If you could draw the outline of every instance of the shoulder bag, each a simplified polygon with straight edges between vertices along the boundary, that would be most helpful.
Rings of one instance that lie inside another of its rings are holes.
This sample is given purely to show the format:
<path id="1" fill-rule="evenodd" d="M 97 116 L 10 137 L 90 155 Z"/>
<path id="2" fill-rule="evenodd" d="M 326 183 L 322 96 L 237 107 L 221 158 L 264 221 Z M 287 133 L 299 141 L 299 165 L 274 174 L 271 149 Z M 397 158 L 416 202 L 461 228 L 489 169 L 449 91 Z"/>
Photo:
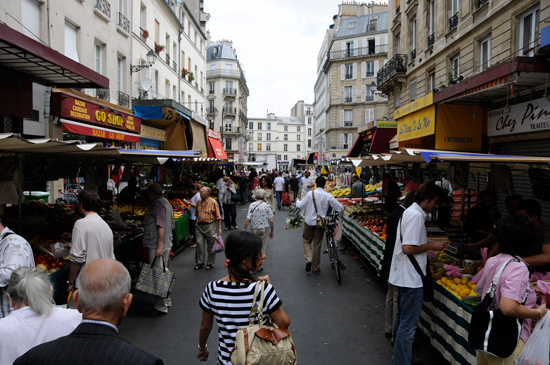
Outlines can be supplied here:
<path id="1" fill-rule="evenodd" d="M 326 229 L 327 225 L 327 219 L 322 217 L 318 214 L 318 211 L 314 194 L 314 191 L 312 191 L 313 205 L 314 203 L 315 212 L 317 217 L 316 220 L 316 228 L 321 228 Z"/>
<path id="2" fill-rule="evenodd" d="M 266 365 L 297 364 L 297 359 L 295 347 L 289 331 L 277 327 L 268 315 L 268 325 L 263 325 L 263 310 L 265 281 L 256 282 L 253 299 L 254 303 L 249 316 L 249 326 L 238 330 L 236 334 L 236 345 L 231 354 L 231 363 L 234 365 Z M 260 299 L 256 301 L 259 289 L 260 287 Z M 254 324 L 256 319 L 259 324 Z"/>
<path id="3" fill-rule="evenodd" d="M 474 350 L 490 354 L 500 358 L 507 358 L 513 353 L 517 345 L 521 331 L 522 325 L 522 320 L 514 317 L 504 315 L 500 309 L 490 310 L 489 309 L 493 301 L 494 295 L 501 275 L 505 268 L 510 262 L 515 261 L 522 262 L 520 259 L 514 258 L 503 264 L 494 277 L 490 287 L 482 301 L 474 308 L 471 318 L 468 334 L 468 341 Z M 526 291 L 522 305 L 526 302 L 529 292 L 529 282 Z"/>
<path id="4" fill-rule="evenodd" d="M 148 264 L 143 264 L 138 280 L 135 287 L 136 289 L 146 293 L 165 298 L 167 298 L 172 290 L 175 280 L 175 274 L 165 268 L 164 256 L 160 256 L 162 263 L 162 267 L 155 267 L 155 261 L 160 257 L 155 257 L 150 265 Z"/>

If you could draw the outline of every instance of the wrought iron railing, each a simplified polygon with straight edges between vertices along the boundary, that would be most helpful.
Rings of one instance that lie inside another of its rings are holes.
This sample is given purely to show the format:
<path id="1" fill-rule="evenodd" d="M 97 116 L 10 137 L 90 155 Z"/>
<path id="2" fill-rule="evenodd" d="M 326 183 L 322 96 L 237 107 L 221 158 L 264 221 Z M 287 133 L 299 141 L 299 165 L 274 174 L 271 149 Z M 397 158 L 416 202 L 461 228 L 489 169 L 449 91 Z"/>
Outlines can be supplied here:
<path id="1" fill-rule="evenodd" d="M 166 53 L 165 58 L 167 65 L 170 65 L 170 56 L 171 55 L 167 54 Z"/>
<path id="2" fill-rule="evenodd" d="M 130 106 L 130 99 L 129 95 L 123 92 L 119 91 L 117 92 L 118 96 L 117 98 L 118 100 L 118 105 L 129 108 Z"/>
<path id="3" fill-rule="evenodd" d="M 481 7 L 489 2 L 489 0 L 478 0 L 478 8 L 482 8 Z"/>
<path id="4" fill-rule="evenodd" d="M 352 97 L 345 97 L 344 100 L 344 102 L 352 102 Z"/>
<path id="5" fill-rule="evenodd" d="M 138 87 L 138 94 L 139 92 L 138 98 L 141 99 L 148 99 L 148 91 L 140 87 L 139 89 Z"/>
<path id="6" fill-rule="evenodd" d="M 177 73 L 177 65 L 175 61 L 172 62 L 172 67 L 175 72 Z"/>
<path id="7" fill-rule="evenodd" d="M 429 36 L 428 37 L 428 47 L 430 47 L 434 45 L 435 41 L 435 33 L 433 33 Z"/>
<path id="8" fill-rule="evenodd" d="M 336 60 L 340 59 L 353 57 L 367 55 L 373 55 L 381 53 L 387 53 L 387 44 L 377 44 L 377 45 L 358 48 L 351 50 L 339 50 L 331 51 L 328 55 L 328 59 L 324 62 L 329 62 L 332 60 Z"/>
<path id="9" fill-rule="evenodd" d="M 119 25 L 122 29 L 128 33 L 130 33 L 130 22 L 122 13 L 118 12 L 118 27 Z"/>
<path id="10" fill-rule="evenodd" d="M 344 121 L 344 125 L 345 127 L 349 127 L 353 126 L 353 122 L 351 121 Z"/>
<path id="11" fill-rule="evenodd" d="M 353 74 L 351 73 L 346 73 L 345 75 L 345 79 L 351 79 L 353 78 Z"/>
<path id="12" fill-rule="evenodd" d="M 217 113 L 217 109 L 214 107 L 208 107 L 206 110 L 207 114 L 215 114 Z"/>
<path id="13" fill-rule="evenodd" d="M 458 18 L 459 14 L 458 12 L 452 16 L 449 20 L 449 30 L 452 30 L 456 28 L 458 24 Z"/>
<path id="14" fill-rule="evenodd" d="M 96 89 L 96 97 L 101 99 L 103 100 L 110 101 L 110 89 Z"/>
<path id="15" fill-rule="evenodd" d="M 146 42 L 147 38 L 145 38 L 144 33 L 145 35 L 145 31 L 144 29 L 140 27 L 140 39 L 144 42 Z"/>
<path id="16" fill-rule="evenodd" d="M 415 49 L 411 51 L 411 60 L 415 60 L 416 58 L 416 49 Z"/>
<path id="17" fill-rule="evenodd" d="M 235 95 L 237 94 L 237 90 L 233 88 L 223 88 L 223 91 L 224 95 Z"/>
<path id="18" fill-rule="evenodd" d="M 223 108 L 223 113 L 226 114 L 236 114 L 236 108 L 234 107 L 229 107 L 227 106 Z"/>
<path id="19" fill-rule="evenodd" d="M 407 71 L 407 54 L 397 54 L 380 69 L 377 74 L 377 82 L 378 88 L 384 84 L 389 80 L 398 74 L 405 74 Z"/>
<path id="20" fill-rule="evenodd" d="M 111 7 L 110 3 L 106 0 L 97 0 L 95 1 L 95 5 L 94 7 L 103 13 L 106 17 L 110 18 Z"/>

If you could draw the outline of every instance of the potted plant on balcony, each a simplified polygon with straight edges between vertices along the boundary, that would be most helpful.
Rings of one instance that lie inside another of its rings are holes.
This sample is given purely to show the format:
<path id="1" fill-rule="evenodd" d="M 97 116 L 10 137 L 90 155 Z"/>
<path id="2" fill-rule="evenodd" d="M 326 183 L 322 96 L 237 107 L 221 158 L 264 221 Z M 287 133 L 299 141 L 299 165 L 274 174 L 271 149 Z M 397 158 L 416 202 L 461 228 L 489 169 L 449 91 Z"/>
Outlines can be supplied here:
<path id="1" fill-rule="evenodd" d="M 183 77 L 187 76 L 189 72 L 184 68 L 182 68 L 182 77 Z"/>
<path id="2" fill-rule="evenodd" d="M 143 30 L 142 35 L 144 39 L 148 39 L 149 38 L 149 34 L 148 30 Z"/>
<path id="3" fill-rule="evenodd" d="M 157 44 L 156 42 L 154 48 L 154 49 L 157 54 L 158 55 L 162 50 L 163 52 L 163 50 L 165 46 Z"/>
<path id="4" fill-rule="evenodd" d="M 191 72 L 189 74 L 189 80 L 192 81 L 194 80 L 194 74 L 195 73 Z"/>

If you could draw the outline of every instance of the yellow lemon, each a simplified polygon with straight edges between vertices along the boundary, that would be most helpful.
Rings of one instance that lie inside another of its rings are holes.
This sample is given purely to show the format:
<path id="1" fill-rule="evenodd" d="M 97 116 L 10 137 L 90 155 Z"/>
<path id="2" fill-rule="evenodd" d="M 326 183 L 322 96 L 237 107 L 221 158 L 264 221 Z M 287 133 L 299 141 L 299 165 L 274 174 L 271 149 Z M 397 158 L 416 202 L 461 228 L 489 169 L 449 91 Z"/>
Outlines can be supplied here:
<path id="1" fill-rule="evenodd" d="M 447 282 L 447 278 L 446 277 L 442 277 L 441 280 L 442 284 L 443 283 Z"/>
<path id="2" fill-rule="evenodd" d="M 453 281 L 455 284 L 460 284 L 461 282 L 460 278 L 454 278 Z"/>
<path id="3" fill-rule="evenodd" d="M 461 282 L 463 284 L 467 284 L 469 282 L 469 278 L 467 277 L 462 277 Z"/>

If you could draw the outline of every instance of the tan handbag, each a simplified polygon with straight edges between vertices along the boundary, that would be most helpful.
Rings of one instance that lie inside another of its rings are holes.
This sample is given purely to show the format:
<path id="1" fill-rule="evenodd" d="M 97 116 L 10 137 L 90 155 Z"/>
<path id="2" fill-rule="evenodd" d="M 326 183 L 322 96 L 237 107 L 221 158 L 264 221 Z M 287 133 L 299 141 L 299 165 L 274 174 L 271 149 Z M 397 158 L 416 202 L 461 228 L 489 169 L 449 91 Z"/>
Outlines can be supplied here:
<path id="1" fill-rule="evenodd" d="M 315 212 L 317 216 L 316 221 L 316 227 L 326 229 L 327 225 L 327 220 L 325 216 L 325 218 L 321 217 L 318 213 L 317 207 L 314 194 L 314 191 L 312 191 L 313 202 L 314 204 Z"/>
<path id="2" fill-rule="evenodd" d="M 249 326 L 244 328 L 239 329 L 236 335 L 236 345 L 231 354 L 231 363 L 234 365 L 266 365 L 297 364 L 297 359 L 295 347 L 289 331 L 277 327 L 268 315 L 268 325 L 263 325 L 263 309 L 265 281 L 256 282 L 253 299 L 254 301 L 249 317 Z M 261 286 L 260 297 L 256 302 L 258 290 Z M 257 320 L 258 324 L 253 323 Z"/>

